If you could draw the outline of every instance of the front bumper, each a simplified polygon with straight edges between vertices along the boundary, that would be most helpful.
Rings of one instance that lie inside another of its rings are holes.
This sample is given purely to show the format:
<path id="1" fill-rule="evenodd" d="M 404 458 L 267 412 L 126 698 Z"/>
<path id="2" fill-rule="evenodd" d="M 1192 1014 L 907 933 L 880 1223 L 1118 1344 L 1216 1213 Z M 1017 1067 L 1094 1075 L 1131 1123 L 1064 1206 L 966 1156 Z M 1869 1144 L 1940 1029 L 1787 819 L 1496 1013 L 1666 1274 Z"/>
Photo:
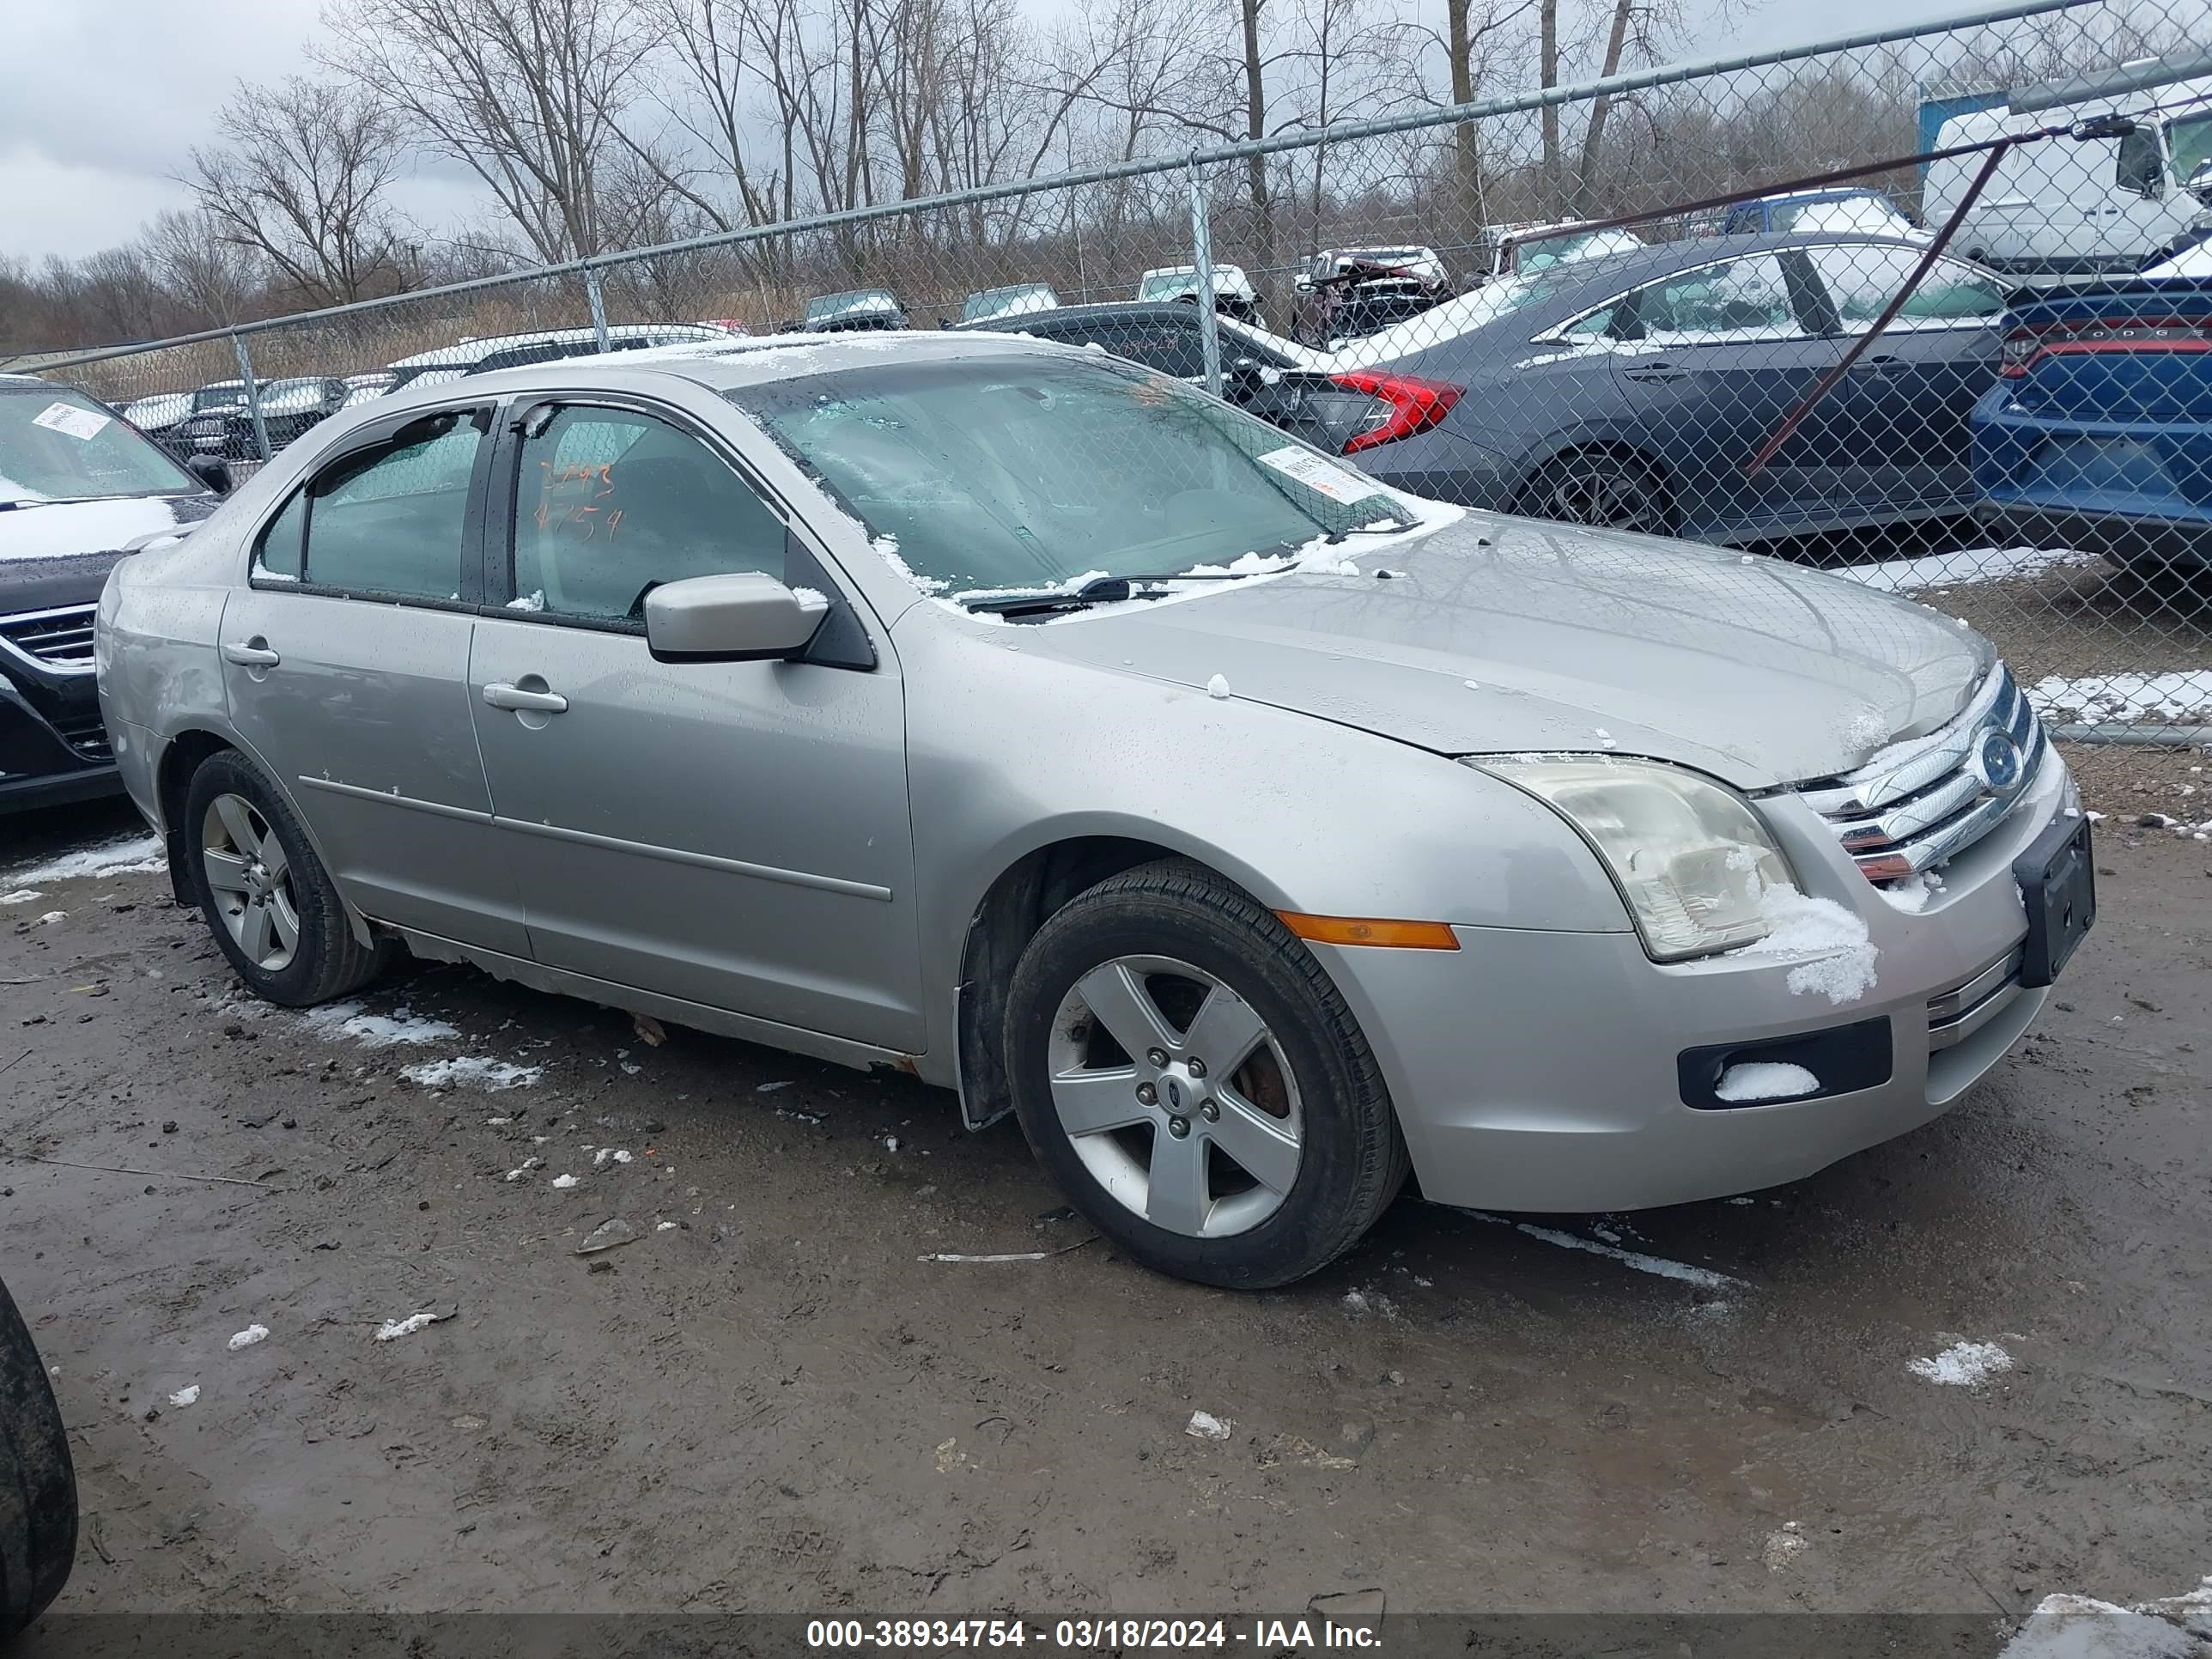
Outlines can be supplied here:
<path id="1" fill-rule="evenodd" d="M 108 796 L 120 792 L 122 786 L 108 751 L 90 677 L 86 676 L 82 696 L 41 697 L 46 708 L 35 705 L 13 684 L 0 678 L 0 815 Z"/>
<path id="2" fill-rule="evenodd" d="M 2027 927 L 2010 864 L 2064 810 L 2065 770 L 2053 756 L 2005 823 L 1946 866 L 1942 890 L 1919 915 L 1895 908 L 1845 860 L 1827 828 L 1795 799 L 1768 803 L 1770 822 L 1808 889 L 1844 903 L 1864 919 L 1877 953 L 1874 988 L 1844 1006 L 1789 989 L 1790 960 L 1731 954 L 1674 965 L 1650 962 L 1635 934 L 1459 927 L 1457 952 L 1316 945 L 1382 1064 L 1425 1195 L 1449 1205 L 1513 1210 L 1583 1212 L 1646 1207 L 1720 1197 L 1790 1182 L 1929 1121 L 1954 1103 L 2028 1029 L 2049 991 L 2021 988 L 2007 973 Z M 1686 1103 L 1686 1051 L 1825 1035 L 1886 1019 L 1888 1058 L 1884 1081 L 1802 1101 L 1703 1109 Z"/>

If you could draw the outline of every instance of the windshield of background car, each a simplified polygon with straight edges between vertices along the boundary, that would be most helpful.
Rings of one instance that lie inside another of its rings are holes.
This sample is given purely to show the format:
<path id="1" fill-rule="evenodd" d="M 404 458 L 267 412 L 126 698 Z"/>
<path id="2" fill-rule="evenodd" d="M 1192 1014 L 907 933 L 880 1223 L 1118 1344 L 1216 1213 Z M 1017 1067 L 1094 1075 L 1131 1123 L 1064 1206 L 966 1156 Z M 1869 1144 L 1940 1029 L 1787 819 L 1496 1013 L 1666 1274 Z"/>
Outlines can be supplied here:
<path id="1" fill-rule="evenodd" d="M 194 412 L 231 406 L 245 400 L 245 387 L 243 382 L 218 384 L 197 389 L 191 395 L 191 408 Z"/>
<path id="2" fill-rule="evenodd" d="M 736 389 L 727 393 L 875 537 L 894 538 L 898 559 L 932 591 L 955 593 L 1056 587 L 1087 576 L 1156 574 L 1226 564 L 1249 553 L 1285 553 L 1325 536 L 1415 521 L 1379 484 L 1286 439 L 1282 432 L 1163 376 L 1103 356 L 1075 360 L 1038 355 L 863 368 Z"/>
<path id="3" fill-rule="evenodd" d="M 817 297 L 808 302 L 805 314 L 807 321 L 826 320 L 848 315 L 888 313 L 897 309 L 896 299 L 884 290 L 859 290 Z"/>
<path id="4" fill-rule="evenodd" d="M 204 487 L 156 447 L 90 399 L 58 386 L 0 387 L 0 504 L 103 499 L 200 492 Z"/>

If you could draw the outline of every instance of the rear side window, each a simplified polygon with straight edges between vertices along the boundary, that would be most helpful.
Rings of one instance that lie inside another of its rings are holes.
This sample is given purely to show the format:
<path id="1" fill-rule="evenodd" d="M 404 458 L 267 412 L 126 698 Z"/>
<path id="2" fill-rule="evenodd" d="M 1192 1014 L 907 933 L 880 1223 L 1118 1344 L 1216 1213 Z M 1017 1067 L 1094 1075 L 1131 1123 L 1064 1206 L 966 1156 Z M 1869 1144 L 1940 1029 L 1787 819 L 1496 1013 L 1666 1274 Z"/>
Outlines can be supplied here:
<path id="1" fill-rule="evenodd" d="M 255 574 L 259 580 L 296 580 L 323 588 L 399 598 L 445 600 L 459 597 L 471 483 L 483 436 L 467 419 L 458 419 L 441 432 L 339 459 L 298 492 L 265 530 L 256 548 Z"/>
<path id="2" fill-rule="evenodd" d="M 1918 265 L 1923 256 L 1914 250 L 1878 244 L 1856 244 L 1812 248 L 1806 255 L 1825 289 L 1845 332 L 1863 332 L 1879 317 Z M 2006 309 L 2006 295 L 1993 279 L 1971 266 L 1940 258 L 1905 301 L 1893 326 L 1939 325 L 1992 320 Z"/>
<path id="3" fill-rule="evenodd" d="M 1096 344 L 1115 356 L 1180 379 L 1196 379 L 1206 373 L 1194 308 L 1190 323 L 1149 319 L 1104 319 L 1055 331 L 1049 337 L 1073 345 Z"/>

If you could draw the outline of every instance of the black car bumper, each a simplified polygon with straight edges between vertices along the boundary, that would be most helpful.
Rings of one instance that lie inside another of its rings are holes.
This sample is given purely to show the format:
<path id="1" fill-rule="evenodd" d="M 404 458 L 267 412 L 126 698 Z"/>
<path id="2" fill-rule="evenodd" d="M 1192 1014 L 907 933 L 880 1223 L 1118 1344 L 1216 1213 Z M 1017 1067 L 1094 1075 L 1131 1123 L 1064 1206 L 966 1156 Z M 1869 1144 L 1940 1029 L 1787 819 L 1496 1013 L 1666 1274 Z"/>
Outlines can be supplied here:
<path id="1" fill-rule="evenodd" d="M 2161 519 L 2132 514 L 2094 512 L 1984 502 L 1974 513 L 1978 521 L 1990 535 L 2005 544 L 2067 549 L 2097 554 L 2140 572 L 2198 573 L 2212 567 L 2212 521 Z"/>
<path id="2" fill-rule="evenodd" d="M 41 694 L 36 706 L 14 684 L 0 679 L 0 814 L 118 794 L 123 787 L 111 756 L 92 677 L 85 675 L 81 688 L 70 685 L 54 694 Z"/>

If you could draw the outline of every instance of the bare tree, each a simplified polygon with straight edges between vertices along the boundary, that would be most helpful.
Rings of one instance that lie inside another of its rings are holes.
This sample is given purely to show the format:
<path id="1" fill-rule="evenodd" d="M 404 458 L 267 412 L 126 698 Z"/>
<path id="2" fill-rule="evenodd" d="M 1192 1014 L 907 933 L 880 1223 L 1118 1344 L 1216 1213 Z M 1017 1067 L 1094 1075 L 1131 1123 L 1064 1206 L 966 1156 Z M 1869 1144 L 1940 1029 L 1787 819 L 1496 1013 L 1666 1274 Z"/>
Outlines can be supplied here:
<path id="1" fill-rule="evenodd" d="M 258 249 L 241 246 L 228 234 L 223 220 L 204 210 L 169 211 L 160 213 L 145 233 L 146 249 L 165 286 L 179 303 L 208 322 L 234 322 L 249 317 L 264 301 L 269 279 L 269 263 Z"/>
<path id="2" fill-rule="evenodd" d="M 397 128 L 385 109 L 358 88 L 295 76 L 273 87 L 242 84 L 216 118 L 221 144 L 191 150 L 183 181 L 226 241 L 264 258 L 305 306 L 342 304 L 405 286 L 404 271 L 392 256 L 397 239 L 387 191 L 400 166 L 403 149 Z"/>
<path id="3" fill-rule="evenodd" d="M 653 43 L 635 0 L 354 0 L 353 7 L 328 14 L 337 45 L 327 61 L 368 94 L 380 99 L 422 146 L 465 164 L 482 179 L 534 255 L 550 263 L 608 252 L 629 240 L 622 204 L 603 191 L 623 115 L 635 99 L 640 66 Z"/>

